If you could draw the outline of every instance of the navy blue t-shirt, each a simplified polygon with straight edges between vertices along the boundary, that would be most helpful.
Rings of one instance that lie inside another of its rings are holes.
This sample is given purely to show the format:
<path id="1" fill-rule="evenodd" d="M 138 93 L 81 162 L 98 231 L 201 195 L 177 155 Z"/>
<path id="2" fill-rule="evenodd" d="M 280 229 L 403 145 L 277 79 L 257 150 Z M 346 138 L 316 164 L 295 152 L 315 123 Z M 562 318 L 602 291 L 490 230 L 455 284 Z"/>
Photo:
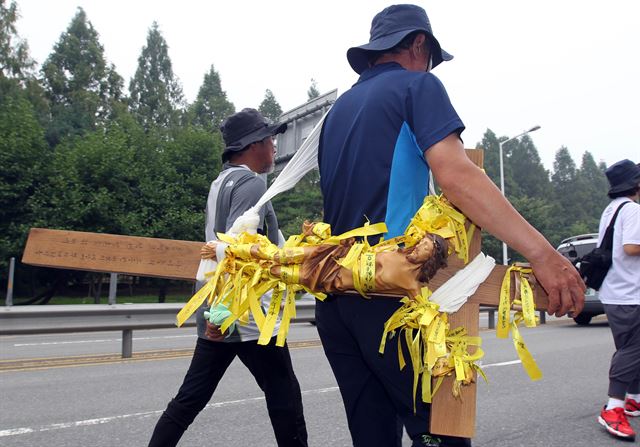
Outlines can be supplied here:
<path id="1" fill-rule="evenodd" d="M 371 223 L 386 222 L 388 229 L 387 238 L 401 235 L 428 193 L 429 168 L 424 158 L 424 151 L 454 132 L 460 134 L 465 128 L 453 107 L 441 82 L 431 73 L 408 71 L 395 62 L 375 66 L 364 71 L 356 84 L 336 101 L 325 120 L 321 134 L 318 158 L 324 204 L 324 221 L 331 225 L 334 235 L 362 226 L 368 219 Z"/>

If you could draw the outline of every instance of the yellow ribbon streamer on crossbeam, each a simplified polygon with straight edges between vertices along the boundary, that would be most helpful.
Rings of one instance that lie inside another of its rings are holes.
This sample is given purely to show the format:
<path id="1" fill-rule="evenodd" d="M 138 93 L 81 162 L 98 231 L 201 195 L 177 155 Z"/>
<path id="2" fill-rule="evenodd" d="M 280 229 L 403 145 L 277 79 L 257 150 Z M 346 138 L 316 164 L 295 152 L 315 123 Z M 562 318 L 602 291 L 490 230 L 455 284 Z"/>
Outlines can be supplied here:
<path id="1" fill-rule="evenodd" d="M 273 335 L 273 333 L 280 309 L 282 298 L 286 288 L 280 282 L 275 290 L 274 290 L 264 324 L 259 337 L 258 344 L 264 345 L 268 344 Z"/>
<path id="2" fill-rule="evenodd" d="M 426 233 L 431 233 L 439 235 L 450 242 L 449 254 L 455 252 L 459 258 L 463 260 L 466 264 L 468 262 L 469 240 L 469 236 L 473 234 L 473 224 L 467 233 L 465 226 L 466 219 L 464 215 L 452 207 L 442 195 L 431 195 L 426 197 L 421 207 L 416 213 L 404 233 L 404 240 L 405 246 L 410 247 L 414 245 L 423 238 Z"/>
<path id="3" fill-rule="evenodd" d="M 312 231 L 316 236 L 323 240 L 327 239 L 332 236 L 331 235 L 331 228 L 329 224 L 323 222 L 319 222 L 314 225 Z"/>
<path id="4" fill-rule="evenodd" d="M 518 266 L 509 266 L 502 281 L 500 300 L 498 312 L 498 324 L 496 330 L 496 336 L 499 338 L 506 338 L 511 331 L 515 348 L 518 356 L 522 363 L 524 369 L 532 380 L 539 380 L 542 376 L 542 374 L 526 345 L 517 326 L 523 321 L 527 327 L 536 327 L 538 320 L 535 314 L 535 306 L 532 289 L 526 275 L 532 274 L 532 269 L 528 267 Z M 512 272 L 518 275 L 517 281 L 520 285 L 516 295 L 520 297 L 515 299 L 511 303 L 511 276 Z M 518 306 L 522 309 L 515 313 L 513 322 L 510 321 L 511 311 L 512 305 Z"/>
<path id="5" fill-rule="evenodd" d="M 367 294 L 375 289 L 375 253 L 371 252 L 366 252 L 357 258 L 357 259 L 352 268 L 352 273 L 354 288 L 359 294 L 366 298 L 368 298 Z"/>
<path id="6" fill-rule="evenodd" d="M 542 379 L 542 373 L 528 349 L 518 329 L 518 324 L 525 318 L 518 312 L 515 317 L 512 326 L 513 342 L 519 358 L 521 361 L 524 369 L 532 381 L 536 381 Z"/>
<path id="7" fill-rule="evenodd" d="M 432 292 L 427 288 L 423 288 L 421 294 L 411 299 L 406 297 L 401 300 L 402 306 L 386 322 L 379 348 L 379 353 L 384 354 L 387 338 L 398 336 L 398 360 L 401 371 L 406 365 L 401 339 L 403 340 L 413 367 L 413 400 L 415 412 L 419 384 L 421 388 L 421 399 L 428 404 L 438 390 L 444 376 L 455 373 L 453 392 L 455 396 L 460 397 L 460 387 L 474 380 L 474 372 L 479 371 L 485 379 L 487 378 L 476 363 L 484 354 L 480 348 L 481 338 L 467 336 L 466 330 L 460 327 L 450 331 L 447 314 L 439 311 L 439 305 L 428 300 Z M 471 355 L 468 351 L 470 346 L 477 346 L 476 352 Z M 432 389 L 431 378 L 437 378 L 436 386 Z"/>
<path id="8" fill-rule="evenodd" d="M 178 327 L 182 326 L 187 319 L 200 307 L 210 294 L 214 292 L 215 288 L 215 283 L 210 281 L 205 284 L 185 305 L 176 316 L 176 324 Z"/>
<path id="9" fill-rule="evenodd" d="M 337 236 L 332 236 L 322 241 L 322 244 L 326 244 L 333 245 L 338 244 L 342 241 L 347 239 L 363 237 L 372 236 L 388 232 L 386 223 L 368 224 L 368 223 L 363 226 L 359 228 L 352 230 L 348 231 Z"/>
<path id="10" fill-rule="evenodd" d="M 220 276 L 225 270 L 230 260 L 225 259 L 217 265 L 215 272 L 207 282 L 185 305 L 179 312 L 176 317 L 176 326 L 181 327 L 185 321 L 189 319 L 194 312 L 203 304 L 206 299 L 211 299 L 215 294 Z"/>
<path id="11" fill-rule="evenodd" d="M 500 298 L 498 312 L 498 323 L 496 329 L 496 334 L 498 338 L 507 338 L 511 327 L 510 317 L 512 304 L 518 304 L 522 306 L 523 319 L 527 327 L 536 327 L 535 305 L 532 288 L 526 276 L 533 273 L 531 268 L 513 265 L 509 267 L 506 272 L 501 286 Z M 518 281 L 520 285 L 517 295 L 520 299 L 515 300 L 511 304 L 511 273 L 518 275 Z"/>
<path id="12" fill-rule="evenodd" d="M 304 247 L 286 247 L 278 251 L 279 263 L 285 265 L 292 264 L 296 264 L 302 262 L 304 258 Z"/>

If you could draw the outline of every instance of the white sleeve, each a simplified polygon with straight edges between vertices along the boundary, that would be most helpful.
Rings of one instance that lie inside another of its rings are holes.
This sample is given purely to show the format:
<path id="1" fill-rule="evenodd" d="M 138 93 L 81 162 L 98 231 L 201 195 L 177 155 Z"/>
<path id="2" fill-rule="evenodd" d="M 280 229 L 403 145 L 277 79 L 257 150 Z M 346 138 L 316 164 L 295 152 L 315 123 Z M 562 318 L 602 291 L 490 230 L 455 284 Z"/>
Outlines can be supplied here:
<path id="1" fill-rule="evenodd" d="M 640 205 L 635 203 L 625 206 L 620 213 L 623 214 L 622 219 L 622 244 L 625 245 L 627 244 L 640 245 Z"/>

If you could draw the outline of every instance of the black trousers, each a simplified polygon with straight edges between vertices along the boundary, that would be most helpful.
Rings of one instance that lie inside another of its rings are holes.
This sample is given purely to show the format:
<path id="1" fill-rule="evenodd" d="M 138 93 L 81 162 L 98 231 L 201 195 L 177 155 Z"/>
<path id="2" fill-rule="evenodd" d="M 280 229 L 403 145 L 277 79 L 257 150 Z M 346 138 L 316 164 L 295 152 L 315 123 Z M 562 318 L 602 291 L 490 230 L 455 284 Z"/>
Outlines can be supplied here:
<path id="1" fill-rule="evenodd" d="M 275 347 L 275 336 L 267 346 L 258 345 L 256 341 L 231 343 L 215 342 L 198 338 L 192 361 L 177 395 L 171 401 L 159 419 L 154 430 L 148 447 L 163 447 L 176 446 L 182 435 L 198 414 L 207 404 L 228 367 L 237 355 L 249 370 L 264 393 L 269 415 L 278 445 L 282 447 L 307 447 L 307 434 L 303 411 L 300 387 L 293 370 L 288 347 Z M 207 444 L 207 440 L 203 440 L 203 445 Z"/>
<path id="2" fill-rule="evenodd" d="M 416 414 L 413 408 L 413 373 L 410 363 L 401 371 L 398 364 L 397 339 L 387 340 L 384 356 L 378 352 L 385 321 L 402 305 L 395 299 L 365 299 L 360 296 L 330 296 L 323 302 L 316 302 L 316 323 L 324 349 L 341 391 L 351 436 L 355 447 L 401 447 L 402 431 L 397 428 L 402 424 L 415 445 L 420 447 L 423 435 L 428 435 L 430 407 L 422 402 L 419 387 L 416 399 Z M 470 439 L 434 435 L 440 442 L 436 445 L 470 447 Z M 405 359 L 410 359 L 408 353 L 404 351 Z"/>
<path id="3" fill-rule="evenodd" d="M 636 394 L 640 392 L 640 305 L 619 305 L 603 304 L 614 340 L 616 351 L 612 357 L 609 373 L 609 396 L 624 399 L 626 392 Z"/>

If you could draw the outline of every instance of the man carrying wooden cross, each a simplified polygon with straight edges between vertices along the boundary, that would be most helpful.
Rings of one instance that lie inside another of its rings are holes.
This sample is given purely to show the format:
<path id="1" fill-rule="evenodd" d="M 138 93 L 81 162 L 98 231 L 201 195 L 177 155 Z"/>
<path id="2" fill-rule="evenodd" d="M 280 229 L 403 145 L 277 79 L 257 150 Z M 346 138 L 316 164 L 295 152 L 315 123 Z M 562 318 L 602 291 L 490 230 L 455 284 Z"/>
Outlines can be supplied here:
<path id="1" fill-rule="evenodd" d="M 373 18 L 369 43 L 348 49 L 347 60 L 360 77 L 354 86 L 339 98 L 329 113 L 323 127 L 318 155 L 324 204 L 324 218 L 336 235 L 360 226 L 366 221 L 387 223 L 387 239 L 402 234 L 427 193 L 430 169 L 447 198 L 471 220 L 520 252 L 529 260 L 537 278 L 549 295 L 548 313 L 560 316 L 570 312 L 579 313 L 583 306 L 585 286 L 571 263 L 556 252 L 540 233 L 524 220 L 483 172 L 466 157 L 460 137 L 464 126 L 450 102 L 443 86 L 429 70 L 452 57 L 439 46 L 424 9 L 413 5 L 394 5 L 383 10 Z M 400 305 L 399 301 L 387 298 L 370 299 L 349 295 L 333 295 L 316 305 L 316 322 L 323 346 L 341 390 L 354 446 L 401 446 L 400 423 L 404 426 L 415 446 L 471 446 L 469 439 L 429 434 L 429 407 L 420 401 L 414 414 L 412 395 L 412 374 L 409 368 L 398 370 L 396 343 L 388 344 L 384 357 L 379 355 L 380 329 Z"/>

